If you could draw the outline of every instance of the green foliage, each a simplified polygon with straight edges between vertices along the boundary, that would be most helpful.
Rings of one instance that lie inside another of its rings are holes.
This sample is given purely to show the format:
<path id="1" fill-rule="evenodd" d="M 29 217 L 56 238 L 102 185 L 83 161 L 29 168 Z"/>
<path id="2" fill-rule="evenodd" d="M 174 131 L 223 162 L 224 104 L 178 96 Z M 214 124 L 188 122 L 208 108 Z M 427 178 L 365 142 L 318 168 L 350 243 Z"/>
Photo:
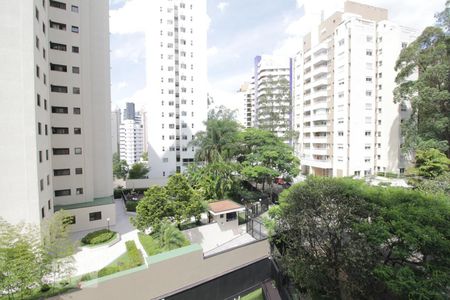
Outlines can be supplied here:
<path id="1" fill-rule="evenodd" d="M 166 221 L 161 227 L 160 231 L 158 234 L 160 247 L 161 247 L 163 251 L 167 251 L 179 248 L 185 246 L 189 245 L 190 243 L 180 230 L 171 224 Z"/>
<path id="2" fill-rule="evenodd" d="M 150 256 L 158 254 L 162 252 L 162 250 L 158 242 L 158 240 L 153 238 L 153 236 L 144 234 L 144 233 L 139 232 L 138 235 L 140 243 L 141 243 L 145 250 L 148 256 Z"/>
<path id="3" fill-rule="evenodd" d="M 450 159 L 447 158 L 445 154 L 436 149 L 431 148 L 426 150 L 418 150 L 416 154 L 416 159 L 414 173 L 427 179 L 432 179 L 437 177 L 445 173 L 450 172 Z"/>
<path id="4" fill-rule="evenodd" d="M 122 271 L 137 267 L 144 263 L 144 259 L 141 253 L 137 247 L 134 241 L 128 241 L 125 243 L 126 247 L 126 253 L 121 256 L 113 262 L 107 266 L 101 269 L 98 273 L 98 277 L 102 277 L 116 273 Z M 93 278 L 89 274 L 86 278 Z"/>
<path id="5" fill-rule="evenodd" d="M 415 187 L 416 189 L 428 194 L 433 195 L 443 195 L 449 198 L 450 200 L 450 172 L 447 172 L 443 174 L 432 179 L 424 179 L 420 180 L 417 182 L 415 182 Z"/>
<path id="6" fill-rule="evenodd" d="M 450 282 L 450 204 L 447 200 L 400 188 L 383 188 L 367 186 L 362 182 L 349 179 L 317 178 L 310 177 L 305 182 L 293 186 L 280 198 L 280 207 L 270 212 L 275 223 L 275 243 L 280 246 L 282 255 L 281 260 L 291 277 L 302 290 L 307 290 L 313 297 L 338 299 L 357 298 L 376 299 L 384 297 L 406 299 L 444 299 Z"/>
<path id="7" fill-rule="evenodd" d="M 241 300 L 263 300 L 265 299 L 263 295 L 262 289 L 260 288 L 256 290 L 245 295 L 240 297 Z"/>
<path id="8" fill-rule="evenodd" d="M 229 110 L 224 107 L 220 107 L 217 111 L 213 110 L 209 112 L 208 119 L 205 123 L 206 127 L 206 131 L 201 131 L 197 133 L 191 145 L 198 147 L 196 154 L 196 159 L 199 161 L 204 161 L 208 163 L 214 162 L 220 160 L 226 161 L 230 159 L 235 151 L 237 135 L 240 126 L 234 118 L 234 112 Z"/>
<path id="9" fill-rule="evenodd" d="M 136 212 L 137 205 L 139 204 L 139 201 L 126 201 L 126 208 L 128 212 Z"/>
<path id="10" fill-rule="evenodd" d="M 117 234 L 116 232 L 106 229 L 101 229 L 103 230 L 99 230 L 92 232 L 89 233 L 81 239 L 81 242 L 86 245 L 96 245 L 100 244 L 105 243 L 113 239 Z"/>
<path id="11" fill-rule="evenodd" d="M 155 233 L 158 231 L 161 224 L 165 219 L 173 220 L 180 224 L 185 220 L 195 217 L 199 219 L 201 213 L 205 211 L 206 207 L 200 194 L 192 189 L 186 176 L 179 174 L 175 174 L 169 178 L 167 185 L 164 187 L 152 187 L 147 190 L 137 206 L 136 210 L 137 216 L 131 219 L 134 226 L 140 230 L 143 231 L 151 227 Z"/>
<path id="12" fill-rule="evenodd" d="M 140 179 L 145 178 L 149 171 L 149 168 L 143 163 L 134 163 L 130 169 L 129 168 L 128 177 L 130 179 Z"/>
<path id="13" fill-rule="evenodd" d="M 142 160 L 144 161 L 148 161 L 148 152 L 143 152 L 141 156 Z"/>
<path id="14" fill-rule="evenodd" d="M 123 197 L 122 196 L 123 189 L 114 189 L 113 193 L 114 197 L 114 199 L 118 199 Z"/>
<path id="15" fill-rule="evenodd" d="M 405 150 L 423 150 L 429 148 L 435 148 L 447 153 L 450 158 L 450 79 L 448 75 L 450 71 L 450 37 L 444 33 L 442 29 L 437 27 L 427 27 L 417 39 L 402 51 L 397 61 L 395 69 L 399 72 L 396 79 L 397 85 L 394 93 L 396 102 L 400 103 L 411 102 L 412 116 L 403 124 L 402 129 L 405 136 Z M 443 12 L 441 22 L 448 22 L 448 15 Z M 410 76 L 418 71 L 417 79 Z"/>
<path id="16" fill-rule="evenodd" d="M 126 179 L 126 177 L 128 173 L 129 168 L 127 162 L 124 160 L 120 160 L 119 152 L 118 154 L 117 152 L 113 154 L 113 175 L 117 178 L 122 179 Z"/>

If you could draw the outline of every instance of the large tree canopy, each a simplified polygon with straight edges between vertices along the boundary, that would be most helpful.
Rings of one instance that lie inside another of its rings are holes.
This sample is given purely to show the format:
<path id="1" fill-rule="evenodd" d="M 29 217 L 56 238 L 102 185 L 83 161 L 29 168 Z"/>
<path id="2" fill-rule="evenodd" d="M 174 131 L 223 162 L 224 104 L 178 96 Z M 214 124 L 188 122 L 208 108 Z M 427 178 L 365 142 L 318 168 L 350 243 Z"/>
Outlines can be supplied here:
<path id="1" fill-rule="evenodd" d="M 446 299 L 450 282 L 450 208 L 448 200 L 400 188 L 371 187 L 362 182 L 349 179 L 317 178 L 310 177 L 304 182 L 294 186 L 283 195 L 279 209 L 274 211 L 276 222 L 274 240 L 281 253 L 281 261 L 290 276 L 301 290 L 316 298 L 339 299 L 378 299 L 382 298 L 419 299 Z"/>
<path id="2" fill-rule="evenodd" d="M 405 136 L 405 149 L 410 150 L 425 149 L 431 147 L 438 149 L 446 153 L 450 158 L 450 40 L 449 33 L 438 27 L 428 27 L 423 32 L 414 42 L 401 51 L 394 70 L 399 71 L 396 80 L 398 85 L 395 91 L 395 101 L 400 103 L 410 101 L 412 109 L 411 117 L 404 123 L 402 128 Z M 447 31 L 450 18 L 448 5 L 446 10 L 438 16 L 438 23 Z"/>

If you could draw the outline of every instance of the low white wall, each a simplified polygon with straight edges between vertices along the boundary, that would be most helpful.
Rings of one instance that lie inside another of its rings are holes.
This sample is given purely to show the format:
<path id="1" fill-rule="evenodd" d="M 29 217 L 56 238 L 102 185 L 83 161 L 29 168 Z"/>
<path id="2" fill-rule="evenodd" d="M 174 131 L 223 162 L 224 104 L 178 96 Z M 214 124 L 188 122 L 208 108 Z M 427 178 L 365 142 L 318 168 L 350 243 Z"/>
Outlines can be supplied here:
<path id="1" fill-rule="evenodd" d="M 148 188 L 152 186 L 162 186 L 166 185 L 167 181 L 166 177 L 161 179 L 130 179 L 126 180 L 125 184 L 125 188 L 131 189 L 136 188 Z"/>
<path id="2" fill-rule="evenodd" d="M 88 230 L 100 228 L 107 228 L 108 224 L 107 219 L 108 217 L 110 219 L 109 224 L 110 226 L 115 225 L 116 221 L 116 213 L 115 204 L 114 203 L 110 204 L 88 207 L 66 210 L 65 211 L 70 215 L 75 216 L 77 222 L 69 227 L 72 232 Z M 89 213 L 101 211 L 102 215 L 102 219 L 94 221 L 89 221 Z"/>

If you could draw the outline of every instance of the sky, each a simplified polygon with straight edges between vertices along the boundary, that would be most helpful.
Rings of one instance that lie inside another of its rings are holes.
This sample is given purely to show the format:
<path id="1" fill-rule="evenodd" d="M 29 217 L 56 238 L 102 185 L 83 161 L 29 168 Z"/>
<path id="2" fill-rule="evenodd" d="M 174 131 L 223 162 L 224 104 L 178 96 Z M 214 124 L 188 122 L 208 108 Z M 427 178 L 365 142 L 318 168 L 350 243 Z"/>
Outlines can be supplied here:
<path id="1" fill-rule="evenodd" d="M 208 0 L 207 12 L 209 21 L 208 34 L 208 90 L 217 105 L 224 105 L 232 109 L 238 109 L 243 105 L 237 91 L 242 83 L 251 79 L 254 56 L 263 54 L 293 56 L 299 49 L 301 37 L 307 33 L 319 23 L 322 10 L 325 17 L 342 8 L 344 0 Z M 146 81 L 145 76 L 145 20 L 158 14 L 146 8 L 149 0 L 110 0 L 111 93 L 112 107 L 123 107 L 125 102 L 135 102 L 138 109 L 146 102 L 144 90 Z M 414 28 L 421 31 L 427 26 L 434 24 L 434 14 L 444 8 L 445 0 L 358 0 L 362 3 L 382 7 L 389 10 L 389 19 L 401 25 Z"/>

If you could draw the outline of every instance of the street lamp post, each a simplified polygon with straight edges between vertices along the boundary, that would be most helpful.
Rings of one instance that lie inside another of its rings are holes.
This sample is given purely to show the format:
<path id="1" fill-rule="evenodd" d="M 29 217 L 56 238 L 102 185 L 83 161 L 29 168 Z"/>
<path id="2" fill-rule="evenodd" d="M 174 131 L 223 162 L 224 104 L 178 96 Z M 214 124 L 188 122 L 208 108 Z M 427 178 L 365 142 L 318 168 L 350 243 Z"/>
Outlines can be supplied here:
<path id="1" fill-rule="evenodd" d="M 106 220 L 107 220 L 107 226 L 108 232 L 110 228 L 109 224 L 110 220 L 109 216 Z"/>

